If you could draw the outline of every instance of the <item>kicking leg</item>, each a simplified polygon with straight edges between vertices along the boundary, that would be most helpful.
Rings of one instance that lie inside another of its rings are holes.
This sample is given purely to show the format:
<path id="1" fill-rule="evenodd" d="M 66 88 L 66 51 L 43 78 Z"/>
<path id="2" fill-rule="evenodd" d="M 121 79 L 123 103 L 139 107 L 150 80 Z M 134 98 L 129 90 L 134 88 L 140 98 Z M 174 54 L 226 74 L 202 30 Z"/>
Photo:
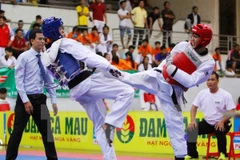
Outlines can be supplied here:
<path id="1" fill-rule="evenodd" d="M 158 93 L 159 87 L 157 81 L 157 76 L 153 77 L 148 75 L 148 72 L 153 72 L 153 74 L 159 74 L 158 72 L 151 70 L 149 71 L 145 71 L 137 73 L 131 74 L 130 74 L 126 72 L 120 72 L 124 75 L 123 76 L 119 78 L 119 80 L 136 88 L 141 89 L 147 92 L 154 94 Z"/>

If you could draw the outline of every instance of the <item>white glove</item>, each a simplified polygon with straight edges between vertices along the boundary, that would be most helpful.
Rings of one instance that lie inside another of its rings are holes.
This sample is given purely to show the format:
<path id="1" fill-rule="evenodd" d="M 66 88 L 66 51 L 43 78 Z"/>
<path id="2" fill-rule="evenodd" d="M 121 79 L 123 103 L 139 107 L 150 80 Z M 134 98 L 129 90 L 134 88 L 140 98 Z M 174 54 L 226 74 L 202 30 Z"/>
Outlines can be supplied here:
<path id="1" fill-rule="evenodd" d="M 119 69 L 112 65 L 109 65 L 109 67 L 107 69 L 108 72 L 113 76 L 117 78 L 121 77 L 122 75 L 121 71 Z"/>
<path id="2" fill-rule="evenodd" d="M 174 76 L 178 69 L 175 65 L 171 64 L 168 66 L 167 67 L 167 71 L 168 75 L 170 75 L 171 77 L 175 77 Z"/>

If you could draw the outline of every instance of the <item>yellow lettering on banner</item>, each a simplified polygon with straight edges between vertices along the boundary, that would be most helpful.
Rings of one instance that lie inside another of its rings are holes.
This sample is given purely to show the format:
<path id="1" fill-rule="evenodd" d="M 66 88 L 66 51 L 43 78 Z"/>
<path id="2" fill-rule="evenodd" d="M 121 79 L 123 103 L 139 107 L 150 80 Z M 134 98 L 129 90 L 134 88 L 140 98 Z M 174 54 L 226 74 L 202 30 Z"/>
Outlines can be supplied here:
<path id="1" fill-rule="evenodd" d="M 30 136 L 30 140 L 38 140 L 38 136 Z"/>
<path id="2" fill-rule="evenodd" d="M 114 139 L 114 146 L 116 151 L 129 152 L 143 153 L 166 154 L 173 154 L 173 150 L 169 139 L 167 131 L 164 117 L 162 112 L 131 112 L 127 115 L 130 117 L 127 122 L 122 128 L 123 130 L 117 130 Z M 100 150 L 99 145 L 94 145 L 96 138 L 94 138 L 93 125 L 91 121 L 85 112 L 59 112 L 57 116 L 51 116 L 50 121 L 51 125 L 51 129 L 54 137 L 55 143 L 56 148 L 76 149 L 95 150 Z M 32 118 L 30 118 L 28 123 L 24 131 L 23 137 L 20 145 L 26 146 L 39 147 L 43 147 L 42 138 Z M 197 141 L 198 150 L 200 155 L 206 155 L 207 139 L 207 135 L 203 135 L 198 137 L 198 143 Z M 12 125 L 10 116 L 14 112 L 7 112 L 7 138 L 9 139 L 13 126 Z M 187 128 L 190 117 L 189 111 L 183 113 L 185 128 Z M 211 141 L 211 150 L 217 150 L 217 140 L 214 136 Z M 203 120 L 203 114 L 198 112 L 197 116 L 197 121 Z M 4 114 L 0 113 L 0 122 L 2 122 L 3 115 Z M 0 139 L 2 139 L 3 135 L 1 131 L 0 134 Z M 229 139 L 228 144 L 227 148 L 229 148 Z M 53 115 L 52 111 L 49 115 Z M 2 130 L 0 126 L 0 131 L 4 130 Z"/>

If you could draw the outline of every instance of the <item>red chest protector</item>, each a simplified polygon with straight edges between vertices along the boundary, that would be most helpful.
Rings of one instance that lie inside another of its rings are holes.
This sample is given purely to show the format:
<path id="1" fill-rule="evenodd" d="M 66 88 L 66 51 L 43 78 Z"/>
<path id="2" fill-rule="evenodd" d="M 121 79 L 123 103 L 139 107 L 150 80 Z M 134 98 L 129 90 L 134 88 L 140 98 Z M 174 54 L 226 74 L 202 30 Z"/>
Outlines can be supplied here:
<path id="1" fill-rule="evenodd" d="M 197 56 L 193 53 L 191 52 L 187 52 L 186 50 L 186 53 L 182 52 L 177 54 L 173 57 L 173 61 L 172 63 L 177 67 L 185 72 L 189 74 L 192 74 L 195 70 L 196 72 L 197 67 L 201 64 L 201 62 Z M 166 70 L 166 65 L 164 65 L 163 68 L 163 76 L 168 83 L 173 85 L 177 85 L 183 88 L 184 91 L 186 91 L 189 89 L 187 88 L 186 88 L 175 80 L 170 76 L 168 74 Z"/>

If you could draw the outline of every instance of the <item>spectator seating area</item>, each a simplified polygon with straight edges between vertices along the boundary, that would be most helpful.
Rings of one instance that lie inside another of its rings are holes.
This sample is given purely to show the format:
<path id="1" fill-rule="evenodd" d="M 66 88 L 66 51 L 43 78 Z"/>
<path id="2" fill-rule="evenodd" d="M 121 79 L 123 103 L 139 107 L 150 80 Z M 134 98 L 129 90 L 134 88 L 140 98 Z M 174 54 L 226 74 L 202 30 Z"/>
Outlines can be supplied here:
<path id="1" fill-rule="evenodd" d="M 175 45 L 174 43 L 168 44 L 168 47 L 162 44 L 162 40 L 157 40 L 150 44 L 149 41 L 151 37 L 146 37 L 145 32 L 139 44 L 140 45 L 132 46 L 133 34 L 130 38 L 130 43 L 123 46 L 120 42 L 115 42 L 111 35 L 109 31 L 110 30 L 109 26 L 104 25 L 102 32 L 97 27 L 89 28 L 87 26 L 81 27 L 83 26 L 76 25 L 72 30 L 72 31 L 66 34 L 66 37 L 71 38 L 81 43 L 96 53 L 103 56 L 109 60 L 113 64 L 120 69 L 125 70 L 140 70 L 138 66 L 143 65 L 146 71 L 148 68 L 148 64 L 152 67 L 158 66 Z M 14 46 L 15 43 L 13 43 L 8 47 L 3 55 L 7 55 L 13 59 L 4 66 L 7 67 L 14 67 L 14 58 L 17 59 L 20 54 L 24 51 L 30 47 L 28 40 L 28 35 L 30 30 L 41 27 L 42 19 L 40 15 L 38 15 L 28 31 L 23 31 L 22 29 L 23 21 L 19 20 L 17 28 L 13 28 L 11 39 L 17 41 L 21 41 L 22 42 L 21 46 Z M 219 70 L 221 74 L 225 74 L 228 76 L 235 76 L 235 73 L 238 73 L 240 68 L 239 63 L 235 63 L 233 59 L 238 59 L 239 47 L 236 43 L 234 48 L 229 52 L 227 62 L 222 63 L 220 50 L 215 56 L 216 64 L 215 70 Z M 80 1 L 72 0 L 67 1 L 61 0 L 48 0 L 47 3 L 53 5 L 67 6 L 76 8 Z M 117 0 L 106 0 L 105 3 L 115 5 L 116 5 L 119 10 L 119 4 Z M 136 5 L 135 1 L 131 1 L 132 6 Z M 88 7 L 90 1 L 87 1 L 86 7 Z M 223 69 L 222 65 L 223 63 L 227 67 Z M 12 18 L 3 14 L 3 16 L 6 16 L 11 19 Z M 41 3 L 44 1 L 39 1 L 37 2 Z M 86 18 L 92 18 L 91 16 Z M 150 5 L 145 5 L 148 7 Z M 88 8 L 91 10 L 91 7 Z M 8 19 L 5 20 L 8 22 Z M 84 28 L 87 27 L 88 29 Z"/>

